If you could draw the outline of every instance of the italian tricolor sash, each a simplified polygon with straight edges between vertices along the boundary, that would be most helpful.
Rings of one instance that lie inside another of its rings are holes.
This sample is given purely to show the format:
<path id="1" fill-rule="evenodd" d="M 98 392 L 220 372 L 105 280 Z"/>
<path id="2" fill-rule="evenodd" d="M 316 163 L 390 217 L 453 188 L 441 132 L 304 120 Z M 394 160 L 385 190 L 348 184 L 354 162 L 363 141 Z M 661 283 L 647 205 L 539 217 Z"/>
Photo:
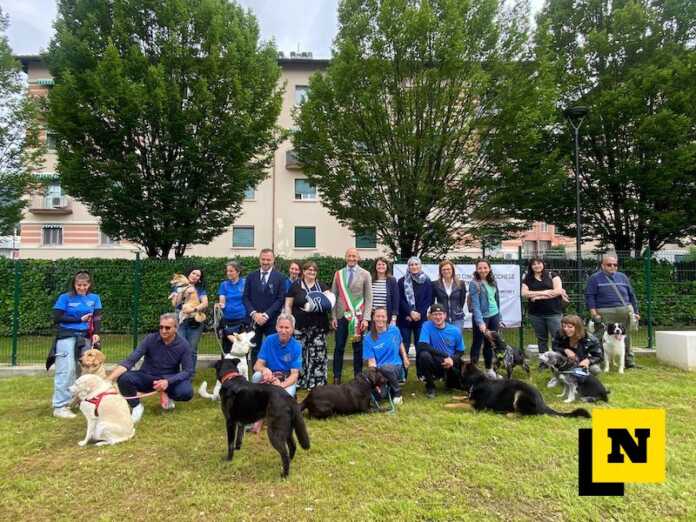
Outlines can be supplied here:
<path id="1" fill-rule="evenodd" d="M 347 284 L 348 276 L 348 269 L 345 268 L 336 272 L 339 294 L 345 309 L 344 317 L 349 321 L 348 326 L 349 335 L 354 338 L 356 335 L 358 323 L 362 318 L 364 310 L 364 297 L 357 298 L 353 296 Z"/>

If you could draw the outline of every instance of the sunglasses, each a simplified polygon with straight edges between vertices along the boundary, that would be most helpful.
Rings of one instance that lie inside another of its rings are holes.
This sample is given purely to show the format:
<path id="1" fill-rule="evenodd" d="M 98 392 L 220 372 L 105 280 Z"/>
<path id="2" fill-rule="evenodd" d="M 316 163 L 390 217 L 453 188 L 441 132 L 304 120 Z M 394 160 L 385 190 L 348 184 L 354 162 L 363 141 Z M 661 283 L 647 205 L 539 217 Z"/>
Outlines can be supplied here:
<path id="1" fill-rule="evenodd" d="M 171 330 L 175 327 L 169 326 L 160 325 L 159 328 L 161 330 Z"/>
<path id="2" fill-rule="evenodd" d="M 618 265 L 618 263 L 605 263 L 605 266 L 612 267 L 612 266 L 617 267 Z"/>

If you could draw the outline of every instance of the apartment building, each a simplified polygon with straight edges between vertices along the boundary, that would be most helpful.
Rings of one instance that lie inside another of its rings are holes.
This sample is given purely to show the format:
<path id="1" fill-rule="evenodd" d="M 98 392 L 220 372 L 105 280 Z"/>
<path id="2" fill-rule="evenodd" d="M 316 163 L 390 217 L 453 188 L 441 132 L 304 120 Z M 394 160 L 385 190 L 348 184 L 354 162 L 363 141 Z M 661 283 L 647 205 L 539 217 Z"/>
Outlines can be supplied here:
<path id="1" fill-rule="evenodd" d="M 238 219 L 227 231 L 205 245 L 194 245 L 187 251 L 187 255 L 226 257 L 254 255 L 262 248 L 272 248 L 277 254 L 291 258 L 302 258 L 314 255 L 341 255 L 349 247 L 358 247 L 362 257 L 374 257 L 385 252 L 373 236 L 358 236 L 338 223 L 321 203 L 316 189 L 306 178 L 292 150 L 292 144 L 287 140 L 275 151 L 268 177 L 253 190 L 248 191 Z M 114 241 L 101 232 L 98 218 L 92 216 L 84 206 L 63 191 L 55 172 L 56 158 L 53 135 L 43 132 L 48 151 L 41 171 L 36 174 L 46 180 L 45 190 L 29 195 L 29 203 L 20 226 L 19 258 L 107 257 L 132 258 L 139 247 L 124 241 Z M 279 59 L 285 90 L 279 122 L 284 129 L 293 128 L 292 111 L 307 94 L 310 75 L 328 66 L 328 60 L 313 59 L 308 52 L 301 55 Z M 535 251 L 560 243 L 551 225 L 539 224 L 539 228 L 503 243 L 495 250 L 516 254 L 518 242 Z M 30 95 L 45 96 L 54 83 L 41 56 L 20 56 L 28 80 Z M 453 255 L 480 256 L 480 248 L 473 247 L 456 251 Z"/>

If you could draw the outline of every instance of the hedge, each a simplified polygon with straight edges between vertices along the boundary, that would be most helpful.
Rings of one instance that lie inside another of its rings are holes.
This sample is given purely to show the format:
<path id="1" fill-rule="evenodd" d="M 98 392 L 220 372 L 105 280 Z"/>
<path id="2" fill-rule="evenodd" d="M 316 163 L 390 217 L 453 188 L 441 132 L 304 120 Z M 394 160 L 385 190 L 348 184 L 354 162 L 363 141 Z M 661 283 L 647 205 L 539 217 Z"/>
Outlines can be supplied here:
<path id="1" fill-rule="evenodd" d="M 167 298 L 170 290 L 169 281 L 173 274 L 194 266 L 202 269 L 208 293 L 214 297 L 220 282 L 224 279 L 226 258 L 188 257 L 176 260 L 145 260 L 102 259 L 20 260 L 17 266 L 20 271 L 19 334 L 39 334 L 52 332 L 51 309 L 58 295 L 67 290 L 71 277 L 77 270 L 86 269 L 92 273 L 96 290 L 102 298 L 104 309 L 103 329 L 107 332 L 131 333 L 133 326 L 137 287 L 139 304 L 138 309 L 139 332 L 155 329 L 160 314 L 172 310 Z M 653 324 L 661 327 L 696 324 L 696 282 L 691 271 L 675 270 L 675 265 L 665 261 L 652 261 Z M 6 283 L 0 287 L 0 303 L 7 319 L 0 324 L 0 336 L 11 335 L 14 298 L 15 261 L 0 257 L 0 275 Z M 644 263 L 642 259 L 621 259 L 622 270 L 630 276 L 641 304 L 645 302 L 645 290 Z M 560 274 L 569 293 L 577 291 L 574 282 L 576 278 L 575 261 L 566 259 L 548 259 L 548 267 Z M 343 258 L 314 256 L 310 259 L 318 264 L 320 280 L 330 285 L 333 273 L 344 265 Z M 244 275 L 258 268 L 258 259 L 254 257 L 237 257 Z M 289 260 L 278 257 L 275 266 L 286 274 Z M 583 280 L 597 268 L 589 261 L 584 270 Z M 370 271 L 374 260 L 361 260 L 361 265 Z M 457 258 L 454 263 L 474 263 L 472 258 Z M 495 263 L 516 263 L 510 260 L 491 259 Z M 644 305 L 642 306 L 643 320 L 647 319 Z M 427 263 L 437 260 L 423 260 Z"/>

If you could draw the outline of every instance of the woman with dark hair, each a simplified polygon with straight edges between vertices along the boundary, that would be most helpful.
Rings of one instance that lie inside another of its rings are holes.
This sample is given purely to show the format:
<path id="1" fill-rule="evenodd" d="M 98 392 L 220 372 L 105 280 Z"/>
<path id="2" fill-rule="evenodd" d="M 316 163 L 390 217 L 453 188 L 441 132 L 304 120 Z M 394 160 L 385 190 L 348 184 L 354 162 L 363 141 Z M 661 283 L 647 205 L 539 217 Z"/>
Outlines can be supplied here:
<path id="1" fill-rule="evenodd" d="M 328 376 L 328 367 L 327 342 L 326 335 L 329 330 L 329 319 L 328 315 L 336 299 L 326 285 L 318 280 L 318 265 L 313 261 L 308 261 L 303 264 L 302 277 L 292 283 L 285 299 L 285 313 L 294 316 L 295 320 L 296 338 L 302 346 L 302 370 L 299 382 L 299 387 L 308 389 L 327 384 Z M 327 302 L 320 294 L 328 298 Z"/>
<path id="2" fill-rule="evenodd" d="M 99 344 L 100 340 L 98 333 L 100 329 L 102 306 L 99 295 L 92 292 L 92 279 L 87 271 L 78 271 L 72 278 L 69 291 L 60 295 L 53 307 L 53 319 L 58 328 L 58 332 L 47 362 L 47 369 L 55 362 L 53 405 L 53 416 L 61 418 L 72 418 L 76 415 L 68 408 L 73 396 L 68 388 L 76 381 L 79 359 L 84 351 Z"/>
<path id="3" fill-rule="evenodd" d="M 205 289 L 204 276 L 200 268 L 190 267 L 184 273 L 191 285 L 184 291 L 173 294 L 172 303 L 178 312 L 190 293 L 195 291 L 200 303 L 191 313 L 204 312 L 208 306 L 208 300 L 207 293 Z M 194 317 L 190 317 L 182 322 L 179 327 L 178 334 L 185 338 L 189 343 L 192 349 L 193 355 L 193 367 L 195 372 L 197 360 L 198 344 L 203 331 L 203 323 L 198 322 Z"/>
<path id="4" fill-rule="evenodd" d="M 389 390 L 393 399 L 394 404 L 402 404 L 401 390 L 399 382 L 402 366 L 408 368 L 410 363 L 398 327 L 389 324 L 387 310 L 383 307 L 379 307 L 373 310 L 370 333 L 363 338 L 363 358 L 368 361 L 368 367 L 375 367 L 387 378 Z"/>
<path id="5" fill-rule="evenodd" d="M 538 350 L 540 354 L 547 351 L 549 335 L 552 339 L 560 329 L 562 313 L 562 298 L 567 296 L 562 287 L 562 281 L 557 274 L 547 271 L 543 260 L 537 256 L 529 260 L 527 271 L 523 279 L 521 293 L 524 298 L 528 299 L 528 317 L 536 335 L 538 343 Z"/>
<path id="6" fill-rule="evenodd" d="M 471 360 L 474 364 L 478 363 L 479 356 L 482 344 L 486 375 L 490 378 L 498 378 L 492 368 L 493 356 L 493 344 L 486 334 L 490 331 L 497 331 L 501 321 L 499 291 L 489 261 L 480 258 L 476 263 L 476 269 L 473 275 L 473 279 L 469 285 L 471 308 L 473 314 L 472 323 L 473 336 L 471 352 Z"/>
<path id="7" fill-rule="evenodd" d="M 451 324 L 455 325 L 461 332 L 463 327 L 465 314 L 464 310 L 466 299 L 466 284 L 458 278 L 454 264 L 449 260 L 443 260 L 439 265 L 439 279 L 433 283 L 434 301 L 442 305 L 446 310 L 447 314 L 446 321 Z"/>
<path id="8" fill-rule="evenodd" d="M 388 260 L 383 257 L 378 257 L 375 261 L 371 272 L 372 278 L 372 282 L 373 310 L 380 308 L 386 308 L 388 320 L 391 325 L 396 325 L 399 308 L 399 289 L 397 280 L 392 276 Z"/>
<path id="9" fill-rule="evenodd" d="M 398 324 L 405 347 L 408 353 L 412 337 L 414 345 L 418 345 L 422 325 L 427 319 L 427 313 L 430 306 L 433 302 L 433 294 L 432 283 L 428 275 L 423 272 L 421 260 L 414 256 L 407 261 L 407 274 L 398 280 L 398 286 L 400 298 L 399 305 Z M 417 373 L 420 378 L 420 370 L 417 365 Z"/>
<path id="10" fill-rule="evenodd" d="M 290 262 L 288 268 L 288 277 L 285 282 L 285 291 L 287 295 L 287 293 L 294 282 L 298 280 L 302 277 L 302 268 L 299 262 L 294 260 Z"/>
<path id="11" fill-rule="evenodd" d="M 245 278 L 241 276 L 241 266 L 235 261 L 229 261 L 226 265 L 226 270 L 227 280 L 221 282 L 218 289 L 218 302 L 215 307 L 222 310 L 222 319 L 218 328 L 221 332 L 222 344 L 224 353 L 229 353 L 231 346 L 231 342 L 227 336 L 235 333 L 239 333 L 248 322 L 248 317 L 243 302 L 243 295 L 245 283 Z"/>

